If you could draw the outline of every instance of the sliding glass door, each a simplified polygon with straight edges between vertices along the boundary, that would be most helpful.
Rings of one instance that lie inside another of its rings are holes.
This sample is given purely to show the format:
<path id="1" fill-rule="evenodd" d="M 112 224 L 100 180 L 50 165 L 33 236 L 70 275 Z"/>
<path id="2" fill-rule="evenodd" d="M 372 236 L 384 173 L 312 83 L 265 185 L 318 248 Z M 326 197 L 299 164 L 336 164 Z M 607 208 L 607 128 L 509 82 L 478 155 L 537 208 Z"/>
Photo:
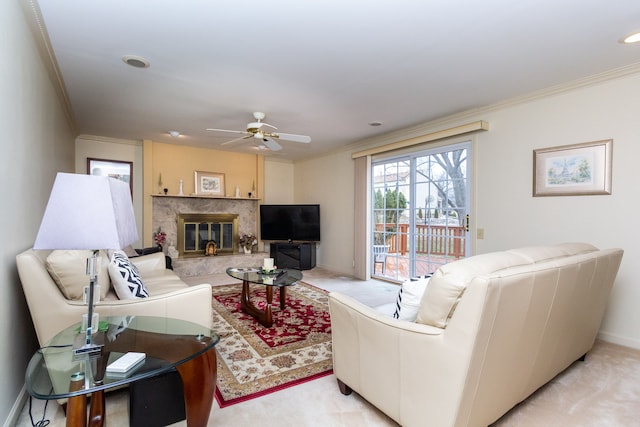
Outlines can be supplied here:
<path id="1" fill-rule="evenodd" d="M 400 281 L 434 272 L 441 265 L 465 257 L 470 247 L 468 228 L 470 208 L 470 166 L 471 142 L 423 151 L 397 157 L 377 160 L 372 163 L 372 237 L 371 242 L 372 276 Z"/>

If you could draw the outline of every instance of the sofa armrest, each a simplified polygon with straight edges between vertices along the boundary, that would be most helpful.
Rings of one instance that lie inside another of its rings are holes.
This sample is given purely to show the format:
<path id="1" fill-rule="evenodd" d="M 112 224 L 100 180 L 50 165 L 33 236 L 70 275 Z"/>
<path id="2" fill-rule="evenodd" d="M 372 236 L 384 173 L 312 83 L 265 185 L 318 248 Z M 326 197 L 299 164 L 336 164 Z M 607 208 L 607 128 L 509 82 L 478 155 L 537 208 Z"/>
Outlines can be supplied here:
<path id="1" fill-rule="evenodd" d="M 194 285 L 178 290 L 146 298 L 126 300 L 101 301 L 94 309 L 102 316 L 124 316 L 131 315 L 165 317 L 189 321 L 211 329 L 213 316 L 211 285 L 207 284 Z"/>
<path id="2" fill-rule="evenodd" d="M 165 256 L 163 252 L 159 252 L 151 254 L 135 257 L 130 258 L 130 260 L 137 268 L 141 276 L 150 275 L 155 273 L 153 272 L 161 271 L 166 269 L 166 265 Z"/>
<path id="3" fill-rule="evenodd" d="M 463 387 L 466 371 L 464 359 L 469 357 L 468 351 L 447 329 L 395 319 L 385 315 L 343 294 L 333 292 L 328 295 L 332 328 L 333 366 L 335 377 L 401 425 L 455 425 L 450 415 L 455 413 L 455 408 L 459 403 L 456 397 L 459 389 Z"/>
<path id="4" fill-rule="evenodd" d="M 159 252 L 162 252 L 162 247 L 158 246 L 151 246 L 153 247 L 148 247 L 139 249 L 135 249 L 136 253 L 140 256 L 147 255 Z"/>

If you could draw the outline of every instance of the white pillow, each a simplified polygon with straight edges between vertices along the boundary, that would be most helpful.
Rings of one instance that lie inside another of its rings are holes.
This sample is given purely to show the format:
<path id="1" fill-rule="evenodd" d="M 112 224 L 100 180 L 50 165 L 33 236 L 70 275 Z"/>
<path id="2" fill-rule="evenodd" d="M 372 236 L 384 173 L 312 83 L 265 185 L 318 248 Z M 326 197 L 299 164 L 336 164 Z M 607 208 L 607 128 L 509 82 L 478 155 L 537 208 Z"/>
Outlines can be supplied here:
<path id="1" fill-rule="evenodd" d="M 135 299 L 148 297 L 149 293 L 144 284 L 136 266 L 132 264 L 126 255 L 123 251 L 118 250 L 113 253 L 111 261 L 108 268 L 109 274 L 115 291 L 119 299 Z"/>
<path id="2" fill-rule="evenodd" d="M 422 276 L 424 277 L 413 278 L 404 282 L 402 285 L 397 297 L 395 311 L 393 317 L 400 320 L 415 321 L 417 316 L 421 300 L 431 276 Z"/>

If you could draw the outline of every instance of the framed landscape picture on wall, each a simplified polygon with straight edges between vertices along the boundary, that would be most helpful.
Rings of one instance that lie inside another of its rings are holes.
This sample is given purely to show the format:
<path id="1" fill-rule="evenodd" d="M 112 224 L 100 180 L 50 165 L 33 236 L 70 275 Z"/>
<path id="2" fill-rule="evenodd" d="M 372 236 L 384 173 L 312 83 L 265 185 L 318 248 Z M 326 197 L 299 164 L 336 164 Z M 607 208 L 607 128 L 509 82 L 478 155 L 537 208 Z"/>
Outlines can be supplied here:
<path id="1" fill-rule="evenodd" d="M 611 194 L 612 178 L 612 151 L 613 139 L 605 140 L 533 150 L 533 196 L 607 195 Z"/>
<path id="2" fill-rule="evenodd" d="M 197 195 L 221 196 L 225 196 L 225 175 L 222 173 L 195 171 L 195 190 Z"/>
<path id="3" fill-rule="evenodd" d="M 87 174 L 91 175 L 106 176 L 120 180 L 128 184 L 132 195 L 133 191 L 133 163 L 134 162 L 93 158 L 87 158 Z"/>

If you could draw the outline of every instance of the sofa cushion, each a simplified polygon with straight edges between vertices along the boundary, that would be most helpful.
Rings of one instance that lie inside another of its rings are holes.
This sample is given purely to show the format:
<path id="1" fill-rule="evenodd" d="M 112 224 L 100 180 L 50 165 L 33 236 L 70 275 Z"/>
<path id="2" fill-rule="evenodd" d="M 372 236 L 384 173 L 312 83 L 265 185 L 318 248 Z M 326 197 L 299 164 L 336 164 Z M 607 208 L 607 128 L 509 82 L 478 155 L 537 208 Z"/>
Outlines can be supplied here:
<path id="1" fill-rule="evenodd" d="M 393 317 L 400 320 L 415 321 L 417 316 L 421 300 L 431 276 L 423 276 L 425 277 L 412 278 L 404 282 L 403 283 L 399 291 L 395 306 Z"/>
<path id="2" fill-rule="evenodd" d="M 86 272 L 87 259 L 92 257 L 93 250 L 54 250 L 47 257 L 45 261 L 46 268 L 52 278 L 66 299 L 71 300 L 82 301 L 84 297 L 84 288 L 89 285 L 90 279 Z M 111 284 L 108 271 L 109 260 L 105 252 L 99 251 L 98 280 L 97 284 L 100 286 L 100 298 L 104 299 L 110 288 Z"/>
<path id="3" fill-rule="evenodd" d="M 530 260 L 520 254 L 509 252 L 494 252 L 475 256 L 443 265 L 434 273 L 424 294 L 417 315 L 416 322 L 433 326 L 444 328 L 453 314 L 458 302 L 471 279 L 477 276 L 491 273 L 503 269 L 519 265 L 530 264 Z"/>
<path id="4" fill-rule="evenodd" d="M 587 243 L 565 243 L 551 246 L 534 246 L 512 249 L 507 252 L 525 257 L 530 260 L 531 263 L 537 263 L 546 261 L 557 258 L 561 258 L 574 255 L 596 251 L 597 248 Z"/>
<path id="5" fill-rule="evenodd" d="M 112 259 L 109 265 L 108 270 L 116 293 L 120 299 L 130 299 L 145 298 L 149 296 L 149 293 L 145 286 L 136 266 L 130 261 L 124 252 L 119 250 L 113 252 Z"/>

